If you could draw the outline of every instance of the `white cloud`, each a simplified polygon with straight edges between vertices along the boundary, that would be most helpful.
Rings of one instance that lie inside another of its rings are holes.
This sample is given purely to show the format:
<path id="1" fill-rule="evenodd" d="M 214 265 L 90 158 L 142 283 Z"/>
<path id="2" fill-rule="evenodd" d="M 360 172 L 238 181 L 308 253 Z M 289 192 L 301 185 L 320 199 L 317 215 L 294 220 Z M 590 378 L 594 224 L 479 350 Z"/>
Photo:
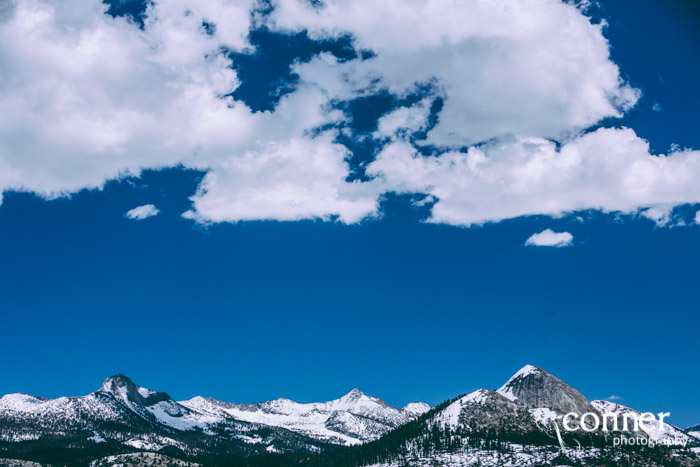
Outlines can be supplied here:
<path id="1" fill-rule="evenodd" d="M 571 245 L 573 241 L 573 236 L 568 232 L 555 232 L 550 229 L 547 229 L 539 233 L 534 234 L 527 239 L 524 245 L 531 246 L 562 247 Z"/>
<path id="2" fill-rule="evenodd" d="M 696 212 L 696 213 L 693 221 L 697 224 L 700 224 L 700 211 Z"/>
<path id="3" fill-rule="evenodd" d="M 223 97 L 240 85 L 230 60 L 221 50 L 247 51 L 254 0 L 160 0 L 149 5 L 143 31 L 122 18 L 109 18 L 100 0 L 16 0 L 0 10 L 0 170 L 0 193 L 9 190 L 28 191 L 50 199 L 88 188 L 101 188 L 107 180 L 179 164 L 207 172 L 186 216 L 202 222 L 231 222 L 256 219 L 292 220 L 318 218 L 352 223 L 378 215 L 379 198 L 386 192 L 423 193 L 434 201 L 429 222 L 469 225 L 533 214 L 559 215 L 583 209 L 636 213 L 664 222 L 658 210 L 700 201 L 700 157 L 697 152 L 675 148 L 666 156 L 650 156 L 648 144 L 629 129 L 601 129 L 581 137 L 579 131 L 607 117 L 618 116 L 637 101 L 638 93 L 622 82 L 601 29 L 569 3 L 546 0 L 523 3 L 515 0 L 460 2 L 441 0 L 325 2 L 326 7 L 311 7 L 299 0 L 278 0 L 272 28 L 298 31 L 306 28 L 316 37 L 352 33 L 359 48 L 373 50 L 375 58 L 340 63 L 326 53 L 293 69 L 300 77 L 296 91 L 284 97 L 273 112 L 253 112 L 244 103 Z M 366 168 L 372 180 L 349 182 L 348 151 L 334 140 L 346 117 L 328 103 L 386 89 L 402 97 L 423 83 L 433 84 L 429 96 L 409 107 L 396 109 L 380 119 L 374 138 L 389 142 Z M 439 95 L 446 103 L 427 139 L 443 148 L 437 156 L 423 157 L 407 136 L 427 128 L 431 103 Z M 204 34 L 201 21 L 216 23 L 216 35 Z"/>
<path id="4" fill-rule="evenodd" d="M 615 395 L 610 395 L 610 396 L 605 399 L 607 400 L 614 401 L 618 401 L 623 399 L 619 396 Z"/>
<path id="5" fill-rule="evenodd" d="M 609 45 L 602 33 L 603 25 L 595 25 L 570 3 L 548 0 L 522 2 L 517 0 L 456 2 L 448 0 L 356 0 L 352 1 L 328 0 L 320 8 L 305 0 L 278 0 L 273 17 L 277 29 L 296 31 L 307 30 L 317 37 L 334 37 L 349 33 L 355 38 L 360 48 L 372 50 L 377 56 L 368 60 L 346 62 L 324 73 L 336 72 L 345 85 L 339 91 L 345 97 L 352 89 L 361 94 L 368 88 L 385 87 L 398 96 L 414 91 L 417 84 L 431 83 L 446 99 L 438 124 L 429 134 L 428 142 L 440 145 L 466 145 L 509 134 L 559 139 L 608 117 L 618 117 L 638 100 L 638 92 L 622 82 L 618 68 L 609 58 Z M 314 69 L 316 77 L 320 68 L 316 65 Z"/>
<path id="6" fill-rule="evenodd" d="M 152 204 L 145 205 L 139 206 L 130 210 L 126 213 L 126 217 L 130 219 L 137 220 L 142 220 L 151 217 L 156 216 L 160 211 Z"/>
<path id="7" fill-rule="evenodd" d="M 346 182 L 350 169 L 345 159 L 350 155 L 345 147 L 334 142 L 337 131 L 328 130 L 312 137 L 307 134 L 309 128 L 315 128 L 329 122 L 338 122 L 344 118 L 342 113 L 325 110 L 327 98 L 322 89 L 302 82 L 298 91 L 283 98 L 274 112 L 257 113 L 250 129 L 254 144 L 242 145 L 211 166 L 196 194 L 192 198 L 195 211 L 188 211 L 184 216 L 202 222 L 232 222 L 250 220 L 295 220 L 319 218 L 327 220 L 336 217 L 342 222 L 354 223 L 377 214 L 380 191 L 377 183 Z"/>
<path id="8" fill-rule="evenodd" d="M 328 132 L 314 139 L 295 138 L 283 143 L 271 142 L 265 149 L 239 156 L 232 156 L 223 163 L 222 167 L 208 173 L 201 184 L 198 194 L 193 197 L 195 211 L 186 212 L 186 217 L 194 218 L 204 222 L 218 222 L 262 219 L 277 220 L 296 220 L 312 218 L 329 219 L 336 215 L 343 223 L 355 223 L 377 212 L 378 194 L 372 183 L 345 182 L 349 172 L 345 158 L 349 153 L 344 146 L 333 143 L 334 133 Z"/>
<path id="9" fill-rule="evenodd" d="M 383 116 L 378 120 L 377 129 L 374 136 L 377 138 L 386 138 L 394 136 L 400 137 L 409 134 L 414 133 L 427 127 L 427 122 L 430 112 L 430 108 L 432 101 L 429 99 L 424 99 L 419 102 L 409 107 L 401 107 Z"/>
<path id="10" fill-rule="evenodd" d="M 195 2 L 188 17 L 184 15 L 184 2 L 157 2 L 150 8 L 145 33 L 122 18 L 112 18 L 104 14 L 106 6 L 97 0 L 74 0 L 60 3 L 41 0 L 17 0 L 15 8 L 0 21 L 0 68 L 4 71 L 0 86 L 0 173 L 0 189 L 32 191 L 47 197 L 55 197 L 87 187 L 100 187 L 106 180 L 128 174 L 137 174 L 144 168 L 168 166 L 195 159 L 195 149 L 200 148 L 201 156 L 207 158 L 219 149 L 217 144 L 204 144 L 214 131 L 205 127 L 208 122 L 226 124 L 228 132 L 239 136 L 246 128 L 251 113 L 244 106 L 218 98 L 237 87 L 236 75 L 227 59 L 215 52 L 222 46 L 237 48 L 245 45 L 242 39 L 248 32 L 248 24 L 231 24 L 230 37 L 216 38 L 200 32 L 202 19 Z M 247 18 L 250 1 L 240 4 L 238 17 Z M 221 1 L 216 1 L 221 13 L 229 11 Z"/>
<path id="11" fill-rule="evenodd" d="M 672 212 L 673 206 L 657 206 L 641 210 L 639 213 L 641 216 L 646 218 L 655 222 L 658 227 L 663 227 L 669 225 L 672 219 Z"/>
<path id="12" fill-rule="evenodd" d="M 291 219 L 338 216 L 343 221 L 355 221 L 360 213 L 372 214 L 371 201 L 355 192 L 357 187 L 343 182 L 350 172 L 343 160 L 345 152 L 328 137 L 312 137 L 311 129 L 337 120 L 340 115 L 327 109 L 328 98 L 320 89 L 301 83 L 299 91 L 283 100 L 276 112 L 253 113 L 244 103 L 221 97 L 233 91 L 239 84 L 230 62 L 220 49 L 247 51 L 247 39 L 254 0 L 197 2 L 190 0 L 164 0 L 149 5 L 143 32 L 124 19 L 105 16 L 105 6 L 98 0 L 75 0 L 60 3 L 47 0 L 17 0 L 14 10 L 4 11 L 0 27 L 0 70 L 12 70 L 0 79 L 0 193 L 7 190 L 30 191 L 50 199 L 86 188 L 99 188 L 109 179 L 138 174 L 142 169 L 184 165 L 209 172 L 195 199 L 195 206 L 203 208 L 196 218 L 205 221 L 256 219 Z M 256 185 L 225 186 L 215 181 L 237 179 L 232 170 L 246 172 Z M 215 36 L 204 34 L 201 21 L 212 21 L 217 25 Z M 269 151 L 292 151 L 271 160 Z"/>
<path id="13" fill-rule="evenodd" d="M 553 142 L 539 138 L 504 138 L 460 152 L 453 151 L 430 157 L 422 156 L 410 144 L 398 141 L 388 145 L 367 168 L 367 173 L 381 179 L 385 190 L 403 193 L 427 193 L 438 199 L 431 212 L 430 222 L 467 226 L 528 215 L 547 215 L 556 216 L 580 210 L 594 209 L 609 212 L 635 213 L 642 207 L 675 205 L 700 201 L 700 185 L 695 182 L 700 176 L 700 151 L 679 151 L 659 157 L 650 154 L 647 142 L 628 129 L 600 129 L 569 142 L 558 149 Z M 658 213 L 657 208 L 647 214 Z"/>

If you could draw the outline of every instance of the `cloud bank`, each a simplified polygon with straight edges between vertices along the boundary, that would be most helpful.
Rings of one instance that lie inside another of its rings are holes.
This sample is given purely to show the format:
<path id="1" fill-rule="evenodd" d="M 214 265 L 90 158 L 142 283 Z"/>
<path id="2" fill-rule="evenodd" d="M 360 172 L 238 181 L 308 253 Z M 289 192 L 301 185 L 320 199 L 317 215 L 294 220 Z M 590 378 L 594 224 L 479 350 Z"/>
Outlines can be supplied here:
<path id="1" fill-rule="evenodd" d="M 108 180 L 137 175 L 143 170 L 181 165 L 207 172 L 185 216 L 204 223 L 267 220 L 335 219 L 346 224 L 381 216 L 380 201 L 387 192 L 427 194 L 432 203 L 429 222 L 466 226 L 534 214 L 557 216 L 584 209 L 643 214 L 661 225 L 672 206 L 700 201 L 700 152 L 680 149 L 663 156 L 650 155 L 649 145 L 629 128 L 588 129 L 605 119 L 620 117 L 636 103 L 641 93 L 623 81 L 618 68 L 611 60 L 603 24 L 595 24 L 572 4 L 556 0 L 451 2 L 447 0 L 374 2 L 329 0 L 315 6 L 305 0 L 277 0 L 270 14 L 263 14 L 254 0 L 195 2 L 191 0 L 157 0 L 147 7 L 142 30 L 135 22 L 106 15 L 106 6 L 97 0 L 13 0 L 0 8 L 0 193 L 11 190 L 31 192 L 49 199 L 89 188 L 101 188 Z M 315 39 L 351 37 L 361 59 L 339 61 L 326 53 L 292 67 L 299 78 L 294 91 L 284 96 L 272 111 L 256 112 L 230 95 L 240 84 L 230 52 L 255 53 L 248 34 L 259 26 L 286 33 L 306 31 Z M 335 104 L 385 91 L 399 99 L 415 94 L 421 98 L 381 116 L 373 134 L 355 134 L 350 117 Z M 344 138 L 369 138 L 375 146 L 374 158 L 365 165 L 366 178 L 352 181 L 351 150 L 340 142 Z"/>

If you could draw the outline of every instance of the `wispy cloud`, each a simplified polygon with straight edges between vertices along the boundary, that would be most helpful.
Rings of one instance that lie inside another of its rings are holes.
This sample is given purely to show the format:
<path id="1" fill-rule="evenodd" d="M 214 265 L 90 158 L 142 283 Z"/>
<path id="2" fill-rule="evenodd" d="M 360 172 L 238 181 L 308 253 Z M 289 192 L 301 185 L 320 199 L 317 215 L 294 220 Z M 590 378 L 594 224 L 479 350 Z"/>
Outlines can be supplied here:
<path id="1" fill-rule="evenodd" d="M 615 395 L 611 395 L 607 397 L 606 400 L 613 401 L 618 401 L 623 399 L 619 396 Z"/>

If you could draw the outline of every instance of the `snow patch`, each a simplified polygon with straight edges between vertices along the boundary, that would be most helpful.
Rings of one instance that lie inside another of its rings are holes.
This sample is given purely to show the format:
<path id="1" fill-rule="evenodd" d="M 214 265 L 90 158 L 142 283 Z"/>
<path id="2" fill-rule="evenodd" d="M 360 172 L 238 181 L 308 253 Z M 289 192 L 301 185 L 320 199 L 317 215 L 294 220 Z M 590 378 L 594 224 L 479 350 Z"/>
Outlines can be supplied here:
<path id="1" fill-rule="evenodd" d="M 140 387 L 138 388 L 138 392 L 143 398 L 147 398 L 155 394 L 156 394 L 156 392 L 146 388 Z"/>
<path id="2" fill-rule="evenodd" d="M 531 409 L 528 409 L 533 418 L 539 423 L 546 426 L 547 425 L 558 418 L 558 414 L 553 410 L 549 408 L 535 408 Z"/>
<path id="3" fill-rule="evenodd" d="M 107 441 L 100 433 L 96 432 L 94 432 L 93 436 L 87 439 L 96 443 L 97 444 L 103 443 Z"/>

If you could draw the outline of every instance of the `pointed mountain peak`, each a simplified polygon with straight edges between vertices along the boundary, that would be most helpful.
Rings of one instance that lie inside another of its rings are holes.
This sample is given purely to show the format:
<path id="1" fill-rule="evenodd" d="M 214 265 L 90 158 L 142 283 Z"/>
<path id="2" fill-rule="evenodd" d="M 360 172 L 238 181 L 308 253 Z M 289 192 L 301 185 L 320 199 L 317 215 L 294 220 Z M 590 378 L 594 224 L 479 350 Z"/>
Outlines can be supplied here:
<path id="1" fill-rule="evenodd" d="M 374 407 L 378 410 L 390 410 L 401 416 L 400 411 L 392 407 L 391 407 L 382 400 L 376 397 L 370 396 L 356 388 L 337 400 L 327 402 L 332 405 L 333 405 L 336 410 L 345 410 L 353 413 L 362 415 L 364 411 L 371 410 L 367 407 Z"/>
<path id="2" fill-rule="evenodd" d="M 421 402 L 412 402 L 401 408 L 400 412 L 404 414 L 409 420 L 413 420 L 428 412 L 431 408 L 431 406 L 425 403 Z"/>
<path id="3" fill-rule="evenodd" d="M 427 412 L 432 407 L 428 404 L 423 402 L 412 402 L 407 404 L 400 410 L 403 411 L 418 411 Z"/>
<path id="4" fill-rule="evenodd" d="M 365 395 L 363 392 L 356 388 L 354 388 L 348 393 L 344 396 L 343 395 L 342 399 L 347 400 L 353 400 L 358 399 Z"/>
<path id="5" fill-rule="evenodd" d="M 535 365 L 528 364 L 523 367 L 511 377 L 509 381 L 522 377 L 526 377 L 530 375 L 539 374 L 550 374 L 541 368 Z"/>
<path id="6" fill-rule="evenodd" d="M 515 401 L 517 398 L 514 389 L 520 388 L 526 382 L 534 379 L 557 378 L 535 365 L 528 364 L 523 367 L 511 377 L 509 379 L 502 387 L 497 390 L 497 392 L 511 401 Z"/>
<path id="7" fill-rule="evenodd" d="M 482 388 L 477 390 L 476 390 L 459 399 L 463 403 L 480 403 L 490 397 L 494 397 L 494 391 L 487 389 Z"/>
<path id="8" fill-rule="evenodd" d="M 564 413 L 575 412 L 581 414 L 588 412 L 596 412 L 596 410 L 580 392 L 563 381 L 535 365 L 526 365 L 509 379 L 497 392 L 507 399 L 527 408 L 547 408 Z"/>
<path id="9" fill-rule="evenodd" d="M 150 405 L 157 402 L 171 399 L 166 393 L 158 393 L 149 389 L 138 386 L 128 377 L 121 374 L 107 377 L 103 383 L 101 390 L 111 394 L 118 398 L 128 402 L 140 405 Z"/>
<path id="10" fill-rule="evenodd" d="M 131 391 L 137 391 L 137 387 L 129 377 L 118 373 L 117 375 L 111 376 L 105 379 L 102 385 L 102 390 L 113 394 L 119 397 L 121 397 Z"/>

